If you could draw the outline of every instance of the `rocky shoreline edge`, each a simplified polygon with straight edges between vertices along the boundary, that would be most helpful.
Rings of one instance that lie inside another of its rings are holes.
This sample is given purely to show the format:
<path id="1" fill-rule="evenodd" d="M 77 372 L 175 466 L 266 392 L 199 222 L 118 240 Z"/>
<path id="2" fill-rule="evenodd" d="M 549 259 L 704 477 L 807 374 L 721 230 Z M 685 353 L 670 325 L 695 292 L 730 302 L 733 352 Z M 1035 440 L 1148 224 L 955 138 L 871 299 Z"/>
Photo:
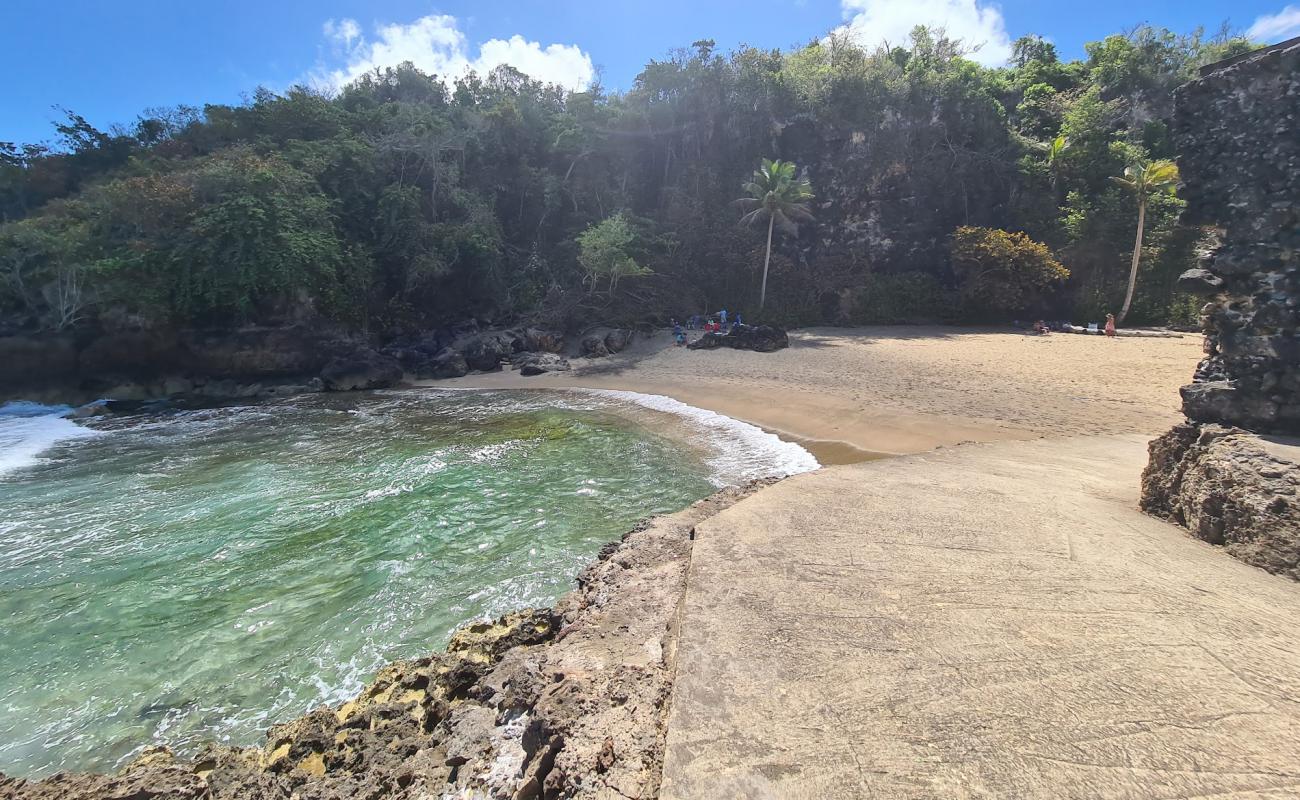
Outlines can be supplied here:
<path id="1" fill-rule="evenodd" d="M 577 587 L 551 608 L 522 610 L 493 621 L 468 624 L 454 634 L 444 652 L 388 665 L 358 696 L 336 708 L 322 708 L 269 730 L 262 747 L 206 746 L 190 760 L 179 759 L 165 748 L 149 747 L 116 774 L 59 773 L 36 782 L 0 775 L 1 800 L 271 800 L 356 800 L 384 798 L 653 798 L 658 794 L 668 707 L 675 671 L 680 607 L 684 596 L 695 525 L 773 482 L 771 478 L 720 491 L 676 513 L 650 518 L 602 549 L 597 559 L 577 576 Z"/>

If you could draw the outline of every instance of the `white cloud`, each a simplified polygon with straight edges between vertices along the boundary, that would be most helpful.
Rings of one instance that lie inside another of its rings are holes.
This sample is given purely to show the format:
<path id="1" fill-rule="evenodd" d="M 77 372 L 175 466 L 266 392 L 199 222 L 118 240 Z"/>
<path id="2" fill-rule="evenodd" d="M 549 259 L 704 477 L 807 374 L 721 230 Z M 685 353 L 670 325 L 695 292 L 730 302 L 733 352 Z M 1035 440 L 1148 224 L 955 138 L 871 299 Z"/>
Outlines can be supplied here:
<path id="1" fill-rule="evenodd" d="M 961 40 L 971 59 L 987 66 L 1000 66 L 1010 58 L 1012 50 L 1001 11 L 996 5 L 982 5 L 976 0 L 840 0 L 844 15 L 848 22 L 841 30 L 849 33 L 864 45 L 873 46 L 886 41 L 893 45 L 905 45 L 913 28 L 918 25 L 944 29 L 949 38 Z"/>
<path id="2" fill-rule="evenodd" d="M 1300 36 L 1300 6 L 1288 5 L 1276 14 L 1259 16 L 1248 30 L 1247 34 L 1250 39 L 1265 44 L 1273 44 L 1293 37 Z"/>
<path id="3" fill-rule="evenodd" d="M 337 22 L 333 19 L 327 20 L 322 27 L 323 33 L 327 38 L 346 49 L 351 49 L 354 42 L 360 39 L 361 33 L 360 25 L 354 20 L 346 18 Z"/>
<path id="4" fill-rule="evenodd" d="M 507 64 L 536 79 L 574 90 L 586 89 L 592 82 L 596 74 L 590 57 L 576 45 L 552 44 L 545 46 L 517 35 L 505 39 L 492 39 L 479 44 L 477 55 L 470 57 L 470 45 L 455 17 L 447 15 L 429 15 L 408 24 L 377 25 L 372 39 L 368 39 L 354 19 L 328 20 L 323 27 L 323 33 L 334 46 L 334 56 L 343 61 L 343 66 L 318 71 L 314 77 L 317 81 L 337 89 L 373 69 L 396 66 L 408 60 L 423 71 L 451 80 L 472 71 L 485 75 L 500 64 Z"/>

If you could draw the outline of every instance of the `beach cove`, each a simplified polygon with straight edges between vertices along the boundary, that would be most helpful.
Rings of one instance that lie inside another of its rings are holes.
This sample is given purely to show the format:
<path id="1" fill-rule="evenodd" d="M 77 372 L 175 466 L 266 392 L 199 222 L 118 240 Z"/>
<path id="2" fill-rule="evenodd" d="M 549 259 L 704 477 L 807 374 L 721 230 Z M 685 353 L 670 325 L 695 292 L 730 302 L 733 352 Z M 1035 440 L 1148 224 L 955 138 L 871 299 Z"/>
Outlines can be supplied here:
<path id="1" fill-rule="evenodd" d="M 460 630 L 445 652 L 392 664 L 351 700 L 272 729 L 262 748 L 206 748 L 192 761 L 149 750 L 118 776 L 59 776 L 41 784 L 0 783 L 0 797 L 102 797 L 111 790 L 160 790 L 163 797 L 272 797 L 289 786 L 305 797 L 351 797 L 380 791 L 418 798 L 477 788 L 494 796 L 689 797 L 973 797 L 988 793 L 1029 797 L 1126 797 L 1166 788 L 1264 797 L 1291 779 L 1285 753 L 1298 727 L 1293 708 L 1276 700 L 1300 687 L 1300 664 L 1289 620 L 1300 608 L 1292 583 L 1253 570 L 1135 509 L 1146 441 L 1176 419 L 1175 392 L 1199 356 L 1196 337 L 1126 340 L 936 329 L 891 328 L 794 332 L 789 349 L 775 354 L 676 350 L 664 336 L 647 337 L 619 358 L 577 363 L 573 373 L 539 379 L 504 373 L 436 383 L 439 388 L 532 388 L 577 396 L 631 391 L 649 414 L 682 403 L 737 416 L 841 458 L 803 476 L 731 490 L 635 528 L 580 574 L 577 589 L 552 609 L 530 610 Z M 1197 764 L 1182 756 L 1189 730 L 1198 737 Z M 934 375 L 932 386 L 909 389 L 908 375 Z"/>

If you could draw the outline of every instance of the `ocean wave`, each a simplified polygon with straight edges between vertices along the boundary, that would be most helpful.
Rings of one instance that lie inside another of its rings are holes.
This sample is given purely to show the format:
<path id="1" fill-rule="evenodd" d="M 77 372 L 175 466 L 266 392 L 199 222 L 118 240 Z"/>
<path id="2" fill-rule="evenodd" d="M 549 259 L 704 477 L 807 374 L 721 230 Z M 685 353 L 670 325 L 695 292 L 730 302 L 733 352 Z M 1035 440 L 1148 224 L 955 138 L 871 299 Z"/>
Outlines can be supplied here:
<path id="1" fill-rule="evenodd" d="M 719 487 L 735 485 L 759 478 L 788 476 L 818 469 L 821 465 L 811 453 L 799 445 L 782 439 L 751 424 L 711 411 L 686 404 L 666 396 L 627 391 L 590 389 L 579 391 L 596 396 L 625 402 L 680 417 L 706 434 L 713 454 L 705 459 L 714 472 L 709 479 Z"/>
<path id="2" fill-rule="evenodd" d="M 99 432 L 81 426 L 66 417 L 73 410 L 68 406 L 49 406 L 23 401 L 16 401 L 0 406 L 0 478 L 39 463 L 41 454 L 60 442 L 71 439 L 97 436 Z"/>

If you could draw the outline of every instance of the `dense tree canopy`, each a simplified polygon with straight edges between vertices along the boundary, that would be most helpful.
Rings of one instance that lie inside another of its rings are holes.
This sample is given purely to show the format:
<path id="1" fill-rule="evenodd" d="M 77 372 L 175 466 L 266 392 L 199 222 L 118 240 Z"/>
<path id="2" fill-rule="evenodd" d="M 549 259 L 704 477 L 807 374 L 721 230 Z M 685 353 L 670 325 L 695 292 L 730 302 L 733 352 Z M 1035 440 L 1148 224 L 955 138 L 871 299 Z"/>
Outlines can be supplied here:
<path id="1" fill-rule="evenodd" d="M 789 52 L 743 48 L 724 57 L 709 40 L 648 64 L 627 93 L 565 92 L 505 67 L 449 83 L 405 65 L 368 74 L 333 96 L 297 86 L 282 94 L 261 90 L 242 105 L 148 110 L 133 125 L 103 133 L 70 111 L 51 145 L 0 145 L 0 328 L 12 330 L 78 327 L 220 326 L 319 321 L 389 334 L 474 316 L 497 320 L 541 313 L 557 325 L 594 314 L 630 322 L 715 307 L 757 309 L 767 225 L 741 226 L 732 203 L 764 158 L 795 162 L 805 171 L 817 194 L 799 228 L 772 242 L 766 315 L 787 322 L 864 322 L 904 316 L 950 318 L 1019 309 L 954 307 L 963 274 L 949 250 L 955 230 L 967 226 L 1025 234 L 1069 270 L 1069 280 L 1028 294 L 1061 316 L 1094 319 L 1124 298 L 1138 198 L 1111 180 L 1129 165 L 1174 157 L 1167 132 L 1173 89 L 1203 64 L 1247 48 L 1241 39 L 1181 36 L 1145 27 L 1089 45 L 1087 60 L 1061 63 L 1051 43 L 1033 36 L 1017 41 L 1010 66 L 990 70 L 962 57 L 961 44 L 919 27 L 907 47 L 867 50 L 835 35 Z M 1190 262 L 1201 231 L 1179 226 L 1177 196 L 1163 192 L 1147 199 L 1142 261 L 1131 320 L 1161 322 L 1187 314 L 1188 303 L 1174 294 L 1174 279 Z"/>

